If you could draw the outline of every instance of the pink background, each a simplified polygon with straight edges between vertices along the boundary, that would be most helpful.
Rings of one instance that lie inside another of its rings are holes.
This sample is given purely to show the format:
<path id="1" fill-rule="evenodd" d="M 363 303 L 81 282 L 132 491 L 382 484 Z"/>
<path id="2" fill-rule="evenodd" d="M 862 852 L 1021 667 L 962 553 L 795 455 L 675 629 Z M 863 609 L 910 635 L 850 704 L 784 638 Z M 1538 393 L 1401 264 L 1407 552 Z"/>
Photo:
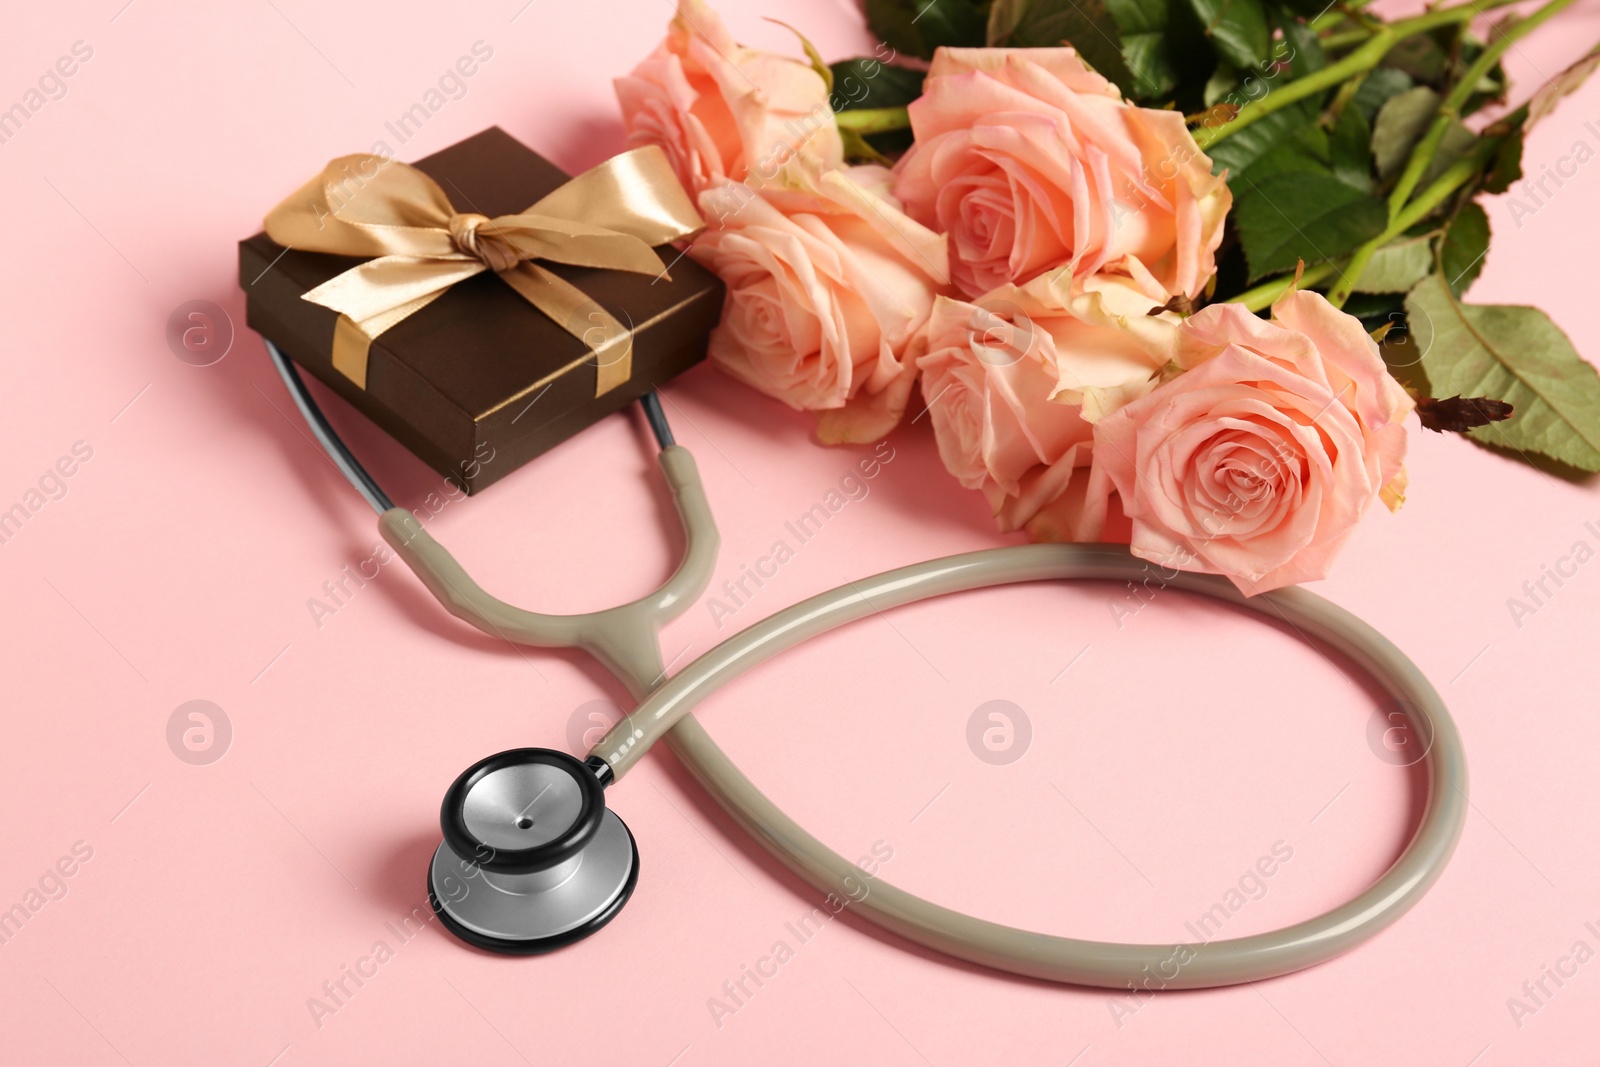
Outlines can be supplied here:
<path id="1" fill-rule="evenodd" d="M 0 950 L 0 1037 L 7 1062 L 210 1064 L 618 1062 L 658 1067 L 747 1062 L 1473 1064 L 1592 1062 L 1600 962 L 1587 962 L 1518 1026 L 1506 1002 L 1600 929 L 1595 652 L 1600 562 L 1591 562 L 1518 627 L 1506 602 L 1581 541 L 1600 548 L 1600 498 L 1453 438 L 1414 434 L 1408 506 L 1370 518 L 1320 591 L 1377 626 L 1413 656 L 1451 702 L 1471 757 L 1473 805 L 1455 861 L 1421 906 L 1378 940 L 1330 964 L 1251 987 L 1159 997 L 1128 1015 L 1103 993 L 1010 979 L 916 951 L 846 916 L 801 946 L 785 928 L 819 902 L 724 819 L 666 752 L 654 753 L 611 797 L 640 840 L 643 870 L 635 899 L 601 935 L 549 958 L 508 960 L 466 949 L 434 924 L 403 945 L 386 925 L 421 907 L 442 790 L 480 755 L 526 743 L 567 748 L 570 727 L 621 690 L 578 656 L 516 652 L 449 619 L 397 564 L 316 626 L 306 600 L 372 552 L 373 516 L 310 445 L 243 314 L 234 243 L 325 159 L 385 140 L 411 160 L 496 123 L 571 170 L 597 162 L 622 144 L 609 82 L 655 44 L 672 12 L 667 2 L 328 5 L 298 0 L 100 2 L 12 7 L 0 45 L 0 106 L 8 106 L 80 39 L 94 54 L 0 152 L 4 420 L 0 422 L 0 509 L 11 506 L 81 440 L 94 454 L 0 552 L 5 677 L 0 907 L 21 901 L 76 843 L 93 854 Z M 1224 927 L 1230 937 L 1308 917 L 1362 889 L 1396 856 L 1415 818 L 1414 776 L 1368 744 L 1373 703 L 1312 649 L 1243 616 L 1169 592 L 1117 626 L 1121 588 L 1058 585 L 996 591 L 906 609 L 815 642 L 739 682 L 704 708 L 703 721 L 754 780 L 840 852 L 893 849 L 881 877 L 990 919 L 1100 939 L 1175 940 L 1280 841 L 1294 855 Z M 553 612 L 603 607 L 653 587 L 675 562 L 678 543 L 639 422 L 617 416 L 436 520 L 432 529 L 490 589 Z M 893 436 L 894 461 L 721 629 L 699 604 L 664 633 L 667 657 L 700 653 L 729 632 L 806 595 L 890 566 L 998 543 L 981 501 L 941 473 L 924 419 Z M 812 444 L 807 421 L 701 367 L 667 390 L 675 430 L 698 458 L 725 537 L 717 584 L 761 556 L 858 458 Z M 1600 352 L 1593 273 L 1600 164 L 1590 164 L 1518 227 L 1504 198 L 1490 205 L 1496 240 L 1475 299 L 1540 304 L 1591 358 Z M 726 1 L 730 27 L 749 44 L 793 47 L 767 14 L 800 25 L 830 59 L 862 52 L 870 40 L 849 2 Z M 1507 59 L 1522 96 L 1600 37 L 1600 2 L 1586 0 Z M 202 369 L 175 359 L 163 334 L 172 309 L 194 298 L 220 303 L 239 331 L 226 359 Z M 418 506 L 440 479 L 338 404 L 332 414 L 400 503 Z M 1530 140 L 1530 171 L 1600 140 L 1600 80 L 1570 99 Z M 165 733 L 174 708 L 196 698 L 222 707 L 234 732 L 224 758 L 203 767 L 176 759 Z M 980 761 L 965 740 L 969 716 L 991 699 L 1014 702 L 1031 722 L 1032 746 L 1009 766 Z M 494 57 L 402 147 L 383 130 L 480 39 Z M 707 1003 L 782 940 L 795 954 L 720 1026 Z M 383 940 L 394 953 L 331 1015 L 307 1005 Z"/>

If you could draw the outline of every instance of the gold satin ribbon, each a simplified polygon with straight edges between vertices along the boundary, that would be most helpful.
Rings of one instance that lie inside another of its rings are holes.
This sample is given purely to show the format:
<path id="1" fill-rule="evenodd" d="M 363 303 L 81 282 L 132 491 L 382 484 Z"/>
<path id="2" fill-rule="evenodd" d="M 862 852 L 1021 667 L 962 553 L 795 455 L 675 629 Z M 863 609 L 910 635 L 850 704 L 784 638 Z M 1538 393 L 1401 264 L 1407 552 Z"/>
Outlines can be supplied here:
<path id="1" fill-rule="evenodd" d="M 667 273 L 653 246 L 692 235 L 705 225 L 660 148 L 652 145 L 625 152 L 568 181 L 521 213 L 491 219 L 473 212 L 457 212 L 441 188 L 427 175 L 411 166 L 376 155 L 352 155 L 336 159 L 266 216 L 265 233 L 278 244 L 300 250 L 371 258 L 303 294 L 303 298 L 341 313 L 333 339 L 333 366 L 364 389 L 371 341 L 466 278 L 491 269 L 529 303 L 595 350 L 598 397 L 631 377 L 632 333 L 596 302 L 535 260 L 647 274 Z"/>

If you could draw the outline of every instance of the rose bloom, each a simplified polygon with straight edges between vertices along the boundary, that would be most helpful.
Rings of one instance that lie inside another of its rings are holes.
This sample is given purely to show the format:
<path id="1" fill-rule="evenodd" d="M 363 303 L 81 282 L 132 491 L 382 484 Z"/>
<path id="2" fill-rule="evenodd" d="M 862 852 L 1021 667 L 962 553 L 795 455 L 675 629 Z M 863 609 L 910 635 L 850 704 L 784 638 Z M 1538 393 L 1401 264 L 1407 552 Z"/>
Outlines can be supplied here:
<path id="1" fill-rule="evenodd" d="M 889 193 L 890 172 L 874 165 L 834 171 L 803 155 L 781 170 L 772 188 L 762 191 L 731 181 L 707 190 L 698 201 L 709 227 L 693 240 L 689 255 L 715 272 L 728 286 L 722 319 L 710 338 L 709 358 L 733 377 L 795 408 L 818 412 L 818 437 L 825 443 L 864 443 L 879 439 L 900 422 L 916 371 L 905 351 L 928 315 L 947 265 L 943 240 L 903 215 Z"/>
<path id="2" fill-rule="evenodd" d="M 1398 508 L 1404 486 L 1405 418 L 1415 404 L 1388 372 L 1374 343 L 1356 319 L 1336 309 L 1318 293 L 1290 292 L 1274 305 L 1269 323 L 1235 303 L 1212 305 L 1188 319 L 1180 329 L 1178 365 L 1191 368 L 1096 424 L 1095 463 L 1102 483 L 1089 489 L 1091 505 L 1102 506 L 1113 489 L 1132 525 L 1133 554 L 1170 566 L 1226 575 L 1247 595 L 1325 576 L 1330 562 L 1375 496 Z"/>
<path id="3" fill-rule="evenodd" d="M 926 352 L 918 358 L 923 394 L 943 462 L 964 486 L 984 491 L 1002 531 L 1025 529 L 1037 540 L 1064 540 L 1078 523 L 1088 466 L 1093 458 L 1093 422 L 1154 388 L 1159 370 L 1175 357 L 1177 316 L 1169 312 L 1152 317 L 1147 312 L 1167 299 L 1151 280 L 1119 275 L 1099 275 L 1081 281 L 1066 294 L 1048 277 L 1022 287 L 1004 286 L 974 302 L 939 297 L 924 333 Z"/>
<path id="4" fill-rule="evenodd" d="M 1127 256 L 1136 257 L 1169 293 L 1195 297 L 1210 276 L 1232 195 L 1188 132 L 1182 113 L 1133 107 L 1108 80 L 1088 69 L 1071 48 L 940 49 L 935 53 L 922 96 L 908 107 L 916 143 L 898 164 L 895 192 L 913 218 L 949 236 L 954 280 L 966 295 L 977 296 L 1005 282 L 1024 282 L 1045 271 L 1066 267 L 1078 278 L 1097 273 Z"/>
<path id="5" fill-rule="evenodd" d="M 655 143 L 665 150 L 685 188 L 693 195 L 725 180 L 743 181 L 755 174 L 764 182 L 796 151 L 805 151 L 833 167 L 842 164 L 842 148 L 823 78 L 807 63 L 736 44 L 715 11 L 700 0 L 681 0 L 667 36 L 653 54 L 614 84 L 623 114 L 629 148 Z"/>

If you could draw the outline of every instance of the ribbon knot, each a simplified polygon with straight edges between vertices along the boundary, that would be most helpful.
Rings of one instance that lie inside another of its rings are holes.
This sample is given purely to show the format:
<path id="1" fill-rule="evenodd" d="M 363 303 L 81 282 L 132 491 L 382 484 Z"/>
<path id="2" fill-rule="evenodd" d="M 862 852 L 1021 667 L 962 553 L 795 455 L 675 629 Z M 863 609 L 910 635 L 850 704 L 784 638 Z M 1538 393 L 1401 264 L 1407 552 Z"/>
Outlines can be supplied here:
<path id="1" fill-rule="evenodd" d="M 487 233 L 480 233 L 480 228 L 492 222 L 487 216 L 469 212 L 453 214 L 448 221 L 448 228 L 453 245 L 461 253 L 478 259 L 489 269 L 497 272 L 512 269 L 524 258 L 513 244 L 493 232 L 492 227 Z"/>
<path id="2" fill-rule="evenodd" d="M 476 212 L 458 212 L 440 187 L 422 171 L 378 155 L 339 157 L 267 215 L 267 236 L 285 248 L 369 258 L 301 296 L 340 313 L 331 351 L 333 366 L 364 389 L 371 341 L 467 278 L 490 269 L 523 298 L 572 335 L 586 342 L 598 327 L 606 341 L 584 358 L 597 362 L 597 397 L 631 377 L 631 333 L 582 291 L 536 261 L 647 274 L 667 273 L 653 247 L 694 234 L 705 225 L 659 146 L 629 150 L 573 178 L 519 214 L 490 218 Z"/>

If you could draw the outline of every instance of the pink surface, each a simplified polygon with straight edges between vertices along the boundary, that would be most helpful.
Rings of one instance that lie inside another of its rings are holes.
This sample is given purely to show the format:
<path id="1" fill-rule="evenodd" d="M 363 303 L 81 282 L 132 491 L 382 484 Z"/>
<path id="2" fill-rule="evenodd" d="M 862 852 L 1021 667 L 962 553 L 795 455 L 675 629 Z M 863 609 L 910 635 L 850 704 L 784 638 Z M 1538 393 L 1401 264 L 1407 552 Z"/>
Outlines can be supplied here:
<path id="1" fill-rule="evenodd" d="M 1451 438 L 1415 433 L 1408 506 L 1370 518 L 1320 591 L 1370 621 L 1414 657 L 1452 703 L 1471 758 L 1473 807 L 1455 861 L 1427 899 L 1395 928 L 1335 963 L 1252 987 L 1158 997 L 1132 1011 L 1106 994 L 1010 979 L 919 952 L 846 916 L 802 943 L 788 927 L 820 902 L 725 819 L 666 752 L 653 754 L 611 797 L 640 840 L 643 873 L 633 902 L 596 938 L 542 960 L 501 959 L 466 949 L 433 924 L 403 941 L 394 928 L 420 908 L 442 790 L 473 759 L 518 744 L 561 746 L 621 690 L 580 657 L 516 651 L 450 620 L 397 564 L 317 623 L 306 602 L 373 552 L 373 517 L 308 442 L 242 313 L 233 249 L 275 201 L 331 157 L 384 141 L 412 160 L 495 122 L 572 170 L 597 162 L 622 143 L 609 81 L 654 45 L 672 11 L 666 2 L 327 5 L 291 0 L 212 6 L 109 1 L 13 9 L 0 48 L 2 106 L 82 40 L 93 54 L 0 151 L 4 420 L 0 422 L 0 508 L 24 499 L 61 457 L 93 452 L 0 552 L 5 675 L 0 906 L 41 905 L 0 948 L 0 1059 L 78 1064 L 622 1063 L 664 1066 L 754 1062 L 1446 1064 L 1592 1063 L 1600 963 L 1585 962 L 1600 945 L 1595 645 L 1600 563 L 1587 563 L 1519 626 L 1506 602 L 1581 543 L 1600 548 L 1600 498 Z M 1171 592 L 1130 616 L 1118 588 L 1051 586 L 970 595 L 853 626 L 744 678 L 704 708 L 703 722 L 759 785 L 845 855 L 892 850 L 881 877 L 991 919 L 1090 937 L 1168 940 L 1240 885 L 1253 894 L 1223 928 L 1230 937 L 1309 917 L 1369 884 L 1397 854 L 1415 817 L 1414 776 L 1369 745 L 1372 701 L 1318 654 L 1268 626 Z M 602 607 L 652 588 L 677 559 L 670 517 L 639 423 L 617 416 L 471 501 L 450 503 L 431 528 L 488 587 L 553 612 Z M 747 603 L 720 622 L 698 605 L 663 635 L 667 657 L 686 657 L 800 597 L 894 565 L 997 543 L 981 502 L 941 473 L 924 419 L 893 436 L 894 460 Z M 811 444 L 807 421 L 701 367 L 668 390 L 668 413 L 699 461 L 725 537 L 717 585 L 756 561 L 858 458 Z M 1540 304 L 1592 358 L 1600 353 L 1593 270 L 1600 169 L 1589 164 L 1532 215 L 1493 204 L 1496 242 L 1475 299 Z M 761 14 L 796 22 L 830 58 L 854 54 L 869 40 L 848 3 L 725 2 L 729 23 L 742 40 L 787 49 L 792 39 Z M 1587 0 L 1508 59 L 1523 95 L 1600 36 L 1600 2 Z M 173 308 L 199 298 L 222 305 L 238 332 L 227 358 L 204 369 L 174 359 L 163 333 Z M 346 409 L 332 413 L 401 504 L 420 505 L 439 479 Z M 1570 99 L 1527 146 L 1530 171 L 1600 143 L 1600 80 Z M 968 748 L 968 719 L 992 700 L 1013 702 L 1031 723 L 1031 746 L 1015 763 L 993 765 Z M 169 748 L 168 719 L 191 699 L 223 708 L 233 734 L 223 759 L 194 766 Z M 384 129 L 480 39 L 494 57 L 403 147 Z M 737 1006 L 724 992 L 783 941 L 793 955 Z M 334 1003 L 323 990 L 350 968 L 370 975 Z M 1276 846 L 1293 857 L 1257 883 L 1247 873 Z"/>

